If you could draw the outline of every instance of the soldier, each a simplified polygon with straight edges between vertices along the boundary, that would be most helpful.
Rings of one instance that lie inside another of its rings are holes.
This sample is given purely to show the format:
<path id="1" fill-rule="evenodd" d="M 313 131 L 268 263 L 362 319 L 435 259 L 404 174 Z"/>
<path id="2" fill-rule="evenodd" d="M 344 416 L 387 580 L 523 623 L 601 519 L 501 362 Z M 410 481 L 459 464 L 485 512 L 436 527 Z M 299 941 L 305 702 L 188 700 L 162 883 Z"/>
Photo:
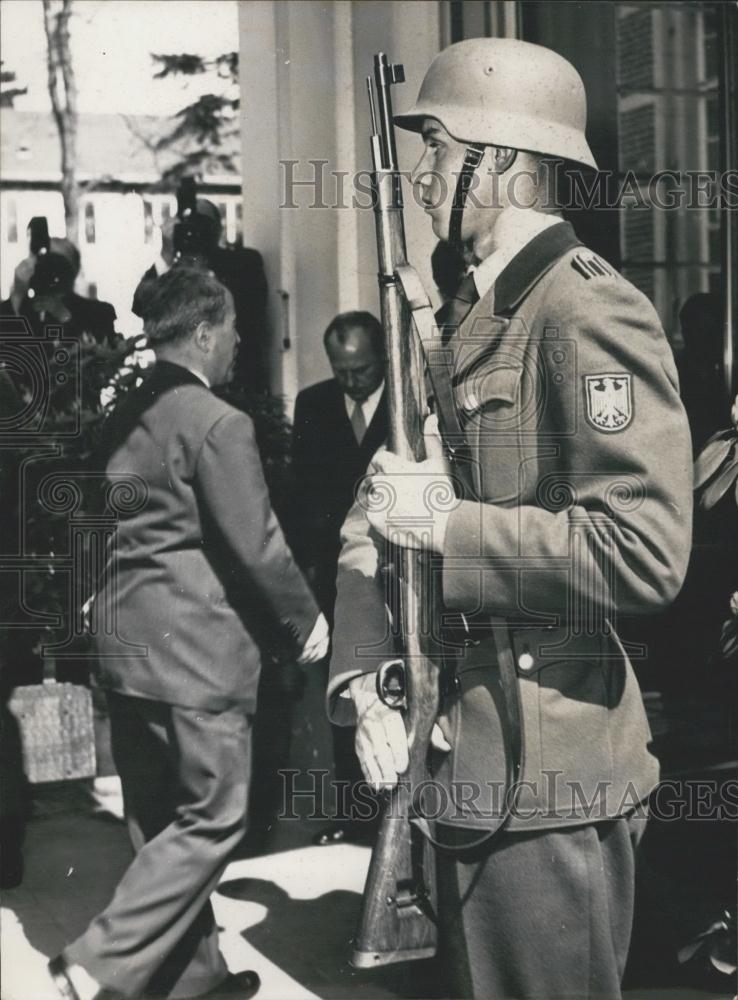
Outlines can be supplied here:
<path id="1" fill-rule="evenodd" d="M 442 966 L 449 978 L 442 995 L 468 997 L 619 996 L 632 924 L 635 848 L 645 821 L 645 802 L 658 780 L 658 764 L 647 748 L 650 735 L 638 684 L 613 623 L 617 614 L 649 613 L 666 607 L 680 590 L 690 551 L 691 465 L 689 434 L 670 349 L 651 303 L 607 263 L 582 245 L 557 208 L 552 160 L 597 169 L 585 138 L 586 102 L 582 81 L 570 63 L 548 49 L 515 40 L 474 38 L 441 51 L 427 72 L 415 107 L 394 119 L 399 126 L 422 134 L 424 150 L 413 177 L 436 236 L 460 250 L 469 268 L 454 298 L 446 304 L 433 360 L 435 405 L 442 438 L 462 460 L 450 467 L 429 419 L 427 460 L 411 464 L 382 449 L 373 460 L 365 505 L 355 505 L 344 524 L 328 702 L 333 721 L 357 725 L 357 751 L 367 778 L 375 787 L 392 786 L 408 764 L 403 717 L 378 700 L 374 674 L 379 663 L 394 656 L 381 584 L 385 539 L 417 547 L 430 522 L 444 609 L 443 703 L 431 761 L 440 815 L 435 834 L 449 849 L 437 852 Z M 442 509 L 429 509 L 426 497 L 444 492 L 455 498 Z M 388 488 L 394 497 L 390 508 L 370 501 Z"/>

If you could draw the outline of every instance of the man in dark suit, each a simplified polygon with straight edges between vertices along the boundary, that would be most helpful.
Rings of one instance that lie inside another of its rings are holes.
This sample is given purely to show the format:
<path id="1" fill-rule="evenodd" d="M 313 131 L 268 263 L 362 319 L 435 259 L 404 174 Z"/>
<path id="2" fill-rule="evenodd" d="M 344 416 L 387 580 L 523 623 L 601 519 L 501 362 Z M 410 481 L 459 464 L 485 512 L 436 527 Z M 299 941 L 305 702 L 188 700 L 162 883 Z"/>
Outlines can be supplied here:
<path id="1" fill-rule="evenodd" d="M 244 836 L 250 765 L 250 737 L 260 665 L 255 624 L 269 618 L 278 626 L 300 662 L 316 662 L 327 653 L 328 627 L 291 555 L 270 505 L 250 418 L 209 392 L 231 374 L 238 338 L 230 293 L 208 273 L 180 267 L 155 280 L 146 297 L 145 330 L 158 358 L 151 376 L 117 407 L 108 430 L 106 476 L 111 486 L 129 490 L 93 606 L 92 625 L 100 667 L 100 683 L 108 692 L 114 757 L 122 781 L 130 834 L 136 854 L 105 911 L 49 967 L 61 996 L 74 998 L 159 996 L 177 998 L 232 994 L 248 998 L 259 985 L 255 972 L 230 976 L 218 947 L 218 933 L 209 899 L 231 854 Z"/>
<path id="2" fill-rule="evenodd" d="M 326 329 L 323 342 L 335 377 L 303 390 L 296 399 L 293 439 L 293 466 L 295 478 L 295 496 L 298 500 L 294 548 L 313 585 L 319 603 L 328 620 L 332 622 L 337 564 L 340 547 L 340 529 L 354 499 L 355 487 L 365 473 L 371 457 L 386 440 L 388 430 L 386 396 L 384 385 L 385 359 L 383 330 L 378 320 L 369 312 L 353 311 L 338 315 Z M 353 731 L 333 726 L 334 761 L 337 781 L 347 781 L 352 789 L 362 777 L 353 746 Z M 316 836 L 316 844 L 327 845 L 361 833 L 361 824 L 338 822 Z"/>
<path id="3" fill-rule="evenodd" d="M 236 328 L 241 342 L 232 377 L 234 384 L 250 392 L 262 391 L 268 383 L 265 309 L 267 298 L 267 284 L 261 254 L 255 249 L 237 245 L 220 246 L 223 230 L 221 215 L 216 205 L 207 199 L 198 198 L 195 205 L 196 225 L 189 230 L 196 234 L 195 239 L 178 240 L 177 220 L 168 220 L 162 228 L 162 249 L 160 257 L 144 274 L 134 293 L 132 312 L 141 316 L 147 283 L 152 279 L 183 263 L 187 266 L 195 266 L 210 270 L 232 295 L 236 314 Z"/>
<path id="4" fill-rule="evenodd" d="M 102 300 L 85 298 L 74 291 L 74 285 L 80 270 L 80 255 L 76 246 L 68 239 L 52 237 L 50 241 L 48 253 L 44 255 L 42 268 L 39 274 L 39 257 L 31 254 L 16 267 L 10 298 L 2 303 L 2 315 L 23 315 L 29 320 L 34 331 L 41 332 L 46 324 L 63 324 L 66 336 L 78 337 L 82 343 L 94 343 L 114 347 L 118 339 L 115 329 L 116 315 L 113 305 Z"/>
<path id="5" fill-rule="evenodd" d="M 83 332 L 92 336 L 97 344 L 114 347 L 119 338 L 115 331 L 116 313 L 112 304 L 98 299 L 85 298 L 71 290 L 66 298 L 70 313 Z M 52 237 L 50 241 L 50 252 L 65 257 L 72 267 L 75 282 L 80 270 L 82 260 L 78 249 L 70 239 Z"/>
<path id="6" fill-rule="evenodd" d="M 83 409 L 95 412 L 101 409 L 100 394 L 109 379 L 109 355 L 123 339 L 115 331 L 116 314 L 112 303 L 86 298 L 75 293 L 74 286 L 80 267 L 80 253 L 71 241 L 65 238 L 51 238 L 48 252 L 28 255 L 16 268 L 11 296 L 0 304 L 2 317 L 23 316 L 34 337 L 43 340 L 42 349 L 50 359 L 57 350 L 55 343 L 58 336 L 78 342 L 82 362 L 81 403 Z M 77 405 L 77 382 L 67 382 L 65 386 L 53 386 L 55 408 L 61 410 Z M 62 672 L 63 679 L 84 680 L 87 671 L 69 662 Z M 28 375 L 20 372 L 14 376 L 17 390 L 23 395 L 29 387 L 24 384 Z M 50 335 L 55 328 L 57 333 Z"/>

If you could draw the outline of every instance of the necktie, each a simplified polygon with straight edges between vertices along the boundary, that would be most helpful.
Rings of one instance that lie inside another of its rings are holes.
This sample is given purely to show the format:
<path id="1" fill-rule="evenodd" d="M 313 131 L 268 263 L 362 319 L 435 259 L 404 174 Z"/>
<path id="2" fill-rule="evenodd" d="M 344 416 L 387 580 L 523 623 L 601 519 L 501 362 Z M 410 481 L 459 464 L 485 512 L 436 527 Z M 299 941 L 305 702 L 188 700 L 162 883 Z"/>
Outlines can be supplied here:
<path id="1" fill-rule="evenodd" d="M 479 296 L 472 272 L 466 275 L 460 283 L 453 297 L 446 301 L 437 312 L 435 316 L 437 325 L 442 329 L 442 344 L 446 343 L 461 324 L 475 303 L 479 300 Z"/>
<path id="2" fill-rule="evenodd" d="M 355 402 L 353 410 L 350 419 L 354 434 L 358 444 L 360 445 L 366 432 L 367 428 L 361 403 Z"/>

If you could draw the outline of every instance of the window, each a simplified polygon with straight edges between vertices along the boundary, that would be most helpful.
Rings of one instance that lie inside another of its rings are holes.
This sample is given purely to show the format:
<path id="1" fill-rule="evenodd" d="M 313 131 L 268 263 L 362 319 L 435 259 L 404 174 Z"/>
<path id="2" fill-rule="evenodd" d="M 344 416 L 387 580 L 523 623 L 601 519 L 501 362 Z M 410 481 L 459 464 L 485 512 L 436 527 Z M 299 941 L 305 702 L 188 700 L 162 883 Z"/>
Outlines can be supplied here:
<path id="1" fill-rule="evenodd" d="M 676 170 L 682 173 L 720 169 L 718 50 L 714 4 L 631 2 L 615 3 L 619 164 L 621 178 L 629 170 L 636 174 L 645 198 L 649 179 L 658 171 Z M 620 240 L 623 272 L 653 301 L 672 342 L 681 347 L 678 315 L 682 304 L 695 292 L 709 291 L 718 281 L 721 263 L 721 224 L 718 209 L 680 207 L 667 210 L 625 205 L 620 210 Z"/>
<path id="2" fill-rule="evenodd" d="M 653 39 L 653 24 L 652 11 L 645 5 L 641 10 L 632 9 L 624 16 L 619 17 L 617 24 L 617 68 L 618 86 L 622 92 L 630 90 L 648 89 L 653 87 L 654 60 Z"/>
<path id="3" fill-rule="evenodd" d="M 91 244 L 96 243 L 96 229 L 94 203 L 87 201 L 84 207 L 84 234 L 86 243 Z"/>
<path id="4" fill-rule="evenodd" d="M 243 207 L 240 198 L 235 205 L 235 242 L 241 246 L 243 243 Z"/>
<path id="5" fill-rule="evenodd" d="M 154 225 L 153 208 L 151 201 L 145 198 L 143 202 L 144 222 L 144 242 L 148 244 L 152 242 L 153 238 Z"/>
<path id="6" fill-rule="evenodd" d="M 18 237 L 17 206 L 15 198 L 9 198 L 6 203 L 7 219 L 7 234 L 6 238 L 8 243 L 18 243 Z"/>
<path id="7" fill-rule="evenodd" d="M 444 5 L 442 26 L 443 36 L 443 46 L 468 38 L 481 37 L 519 37 L 519 5 L 511 0 L 474 0 L 468 3 L 463 0 L 446 0 Z"/>

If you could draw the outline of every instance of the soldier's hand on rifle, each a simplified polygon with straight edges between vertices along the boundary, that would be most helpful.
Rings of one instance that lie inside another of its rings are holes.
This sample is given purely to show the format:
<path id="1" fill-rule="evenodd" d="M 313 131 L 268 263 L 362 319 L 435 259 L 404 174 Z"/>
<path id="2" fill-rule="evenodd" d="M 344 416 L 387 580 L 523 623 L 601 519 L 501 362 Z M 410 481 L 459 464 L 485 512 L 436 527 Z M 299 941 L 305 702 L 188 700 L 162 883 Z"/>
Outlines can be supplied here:
<path id="1" fill-rule="evenodd" d="M 439 553 L 443 552 L 448 517 L 458 503 L 440 435 L 436 415 L 431 415 L 425 422 L 424 435 L 427 458 L 421 462 L 406 461 L 383 448 L 376 453 L 370 465 L 370 474 L 365 478 L 363 503 L 369 522 L 386 539 L 405 547 L 428 548 Z"/>
<path id="2" fill-rule="evenodd" d="M 349 683 L 349 690 L 357 713 L 356 750 L 366 781 L 376 790 L 393 787 L 409 766 L 407 735 L 402 714 L 396 709 L 391 708 L 382 702 L 377 693 L 374 673 L 354 677 Z M 435 723 L 431 737 L 431 745 L 436 749 L 446 753 L 451 749 L 439 726 Z"/>

